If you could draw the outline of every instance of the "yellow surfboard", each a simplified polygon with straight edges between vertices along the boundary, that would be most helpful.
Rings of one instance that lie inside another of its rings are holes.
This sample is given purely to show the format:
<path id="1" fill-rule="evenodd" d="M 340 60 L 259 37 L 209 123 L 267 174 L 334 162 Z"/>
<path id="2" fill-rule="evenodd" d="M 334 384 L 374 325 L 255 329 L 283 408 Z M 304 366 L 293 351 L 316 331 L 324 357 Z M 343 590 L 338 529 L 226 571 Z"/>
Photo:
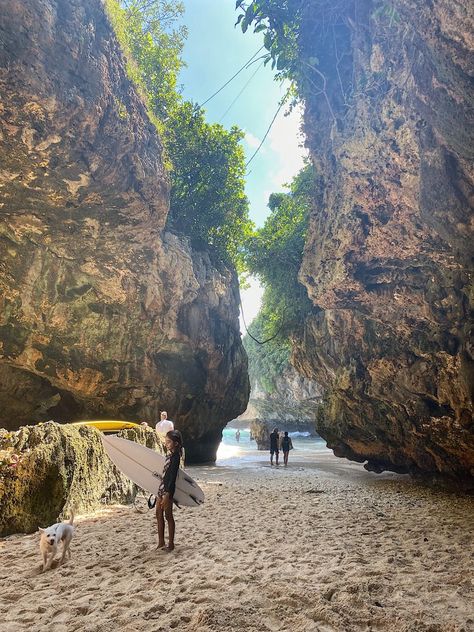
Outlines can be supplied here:
<path id="1" fill-rule="evenodd" d="M 110 432 L 117 432 L 124 429 L 139 428 L 140 426 L 139 424 L 132 422 L 123 421 L 115 420 L 90 420 L 84 421 L 74 422 L 70 425 L 79 426 L 87 426 L 94 427 L 100 431 L 105 433 Z"/>

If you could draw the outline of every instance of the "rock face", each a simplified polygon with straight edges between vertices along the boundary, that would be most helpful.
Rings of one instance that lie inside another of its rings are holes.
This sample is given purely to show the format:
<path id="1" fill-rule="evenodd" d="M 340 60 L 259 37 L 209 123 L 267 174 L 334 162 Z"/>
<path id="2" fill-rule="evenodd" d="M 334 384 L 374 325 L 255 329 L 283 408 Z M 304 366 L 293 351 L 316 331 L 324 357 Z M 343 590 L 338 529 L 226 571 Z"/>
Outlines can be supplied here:
<path id="1" fill-rule="evenodd" d="M 396 0 L 392 3 L 346 2 L 330 11 L 314 1 L 308 3 L 300 34 L 300 55 L 306 65 L 306 83 L 300 85 L 306 101 L 305 129 L 311 154 L 321 178 L 321 198 L 315 201 L 300 277 L 319 313 L 306 321 L 304 337 L 295 344 L 293 362 L 302 373 L 326 387 L 326 409 L 317 426 L 337 455 L 367 462 L 368 469 L 442 474 L 471 484 L 474 476 L 474 438 L 473 407 L 474 363 L 472 307 L 474 99 L 473 4 L 467 0 L 439 0 L 432 2 Z"/>
<path id="2" fill-rule="evenodd" d="M 92 417 L 155 421 L 164 408 L 184 434 L 188 458 L 195 461 L 213 460 L 223 426 L 245 409 L 249 392 L 245 353 L 241 345 L 238 321 L 238 284 L 234 271 L 215 267 L 205 252 L 194 252 L 186 240 L 164 232 L 168 209 L 168 181 L 162 160 L 162 146 L 142 103 L 126 75 L 124 60 L 99 0 L 5 0 L 0 17 L 0 115 L 2 123 L 0 141 L 0 255 L 0 425 L 9 428 L 49 419 L 61 421 Z"/>
<path id="3" fill-rule="evenodd" d="M 104 452 L 98 430 L 86 427 L 78 428 L 71 425 L 61 425 L 51 422 L 43 425 L 23 427 L 15 434 L 0 430 L 0 537 L 14 533 L 35 531 L 39 526 L 48 526 L 60 520 L 69 518 L 71 510 L 78 514 L 96 509 L 102 503 L 125 503 L 133 501 L 137 492 L 136 486 L 118 471 Z M 156 433 L 151 428 L 120 431 L 119 435 L 147 446 L 160 452 L 164 452 Z"/>
<path id="4" fill-rule="evenodd" d="M 251 375 L 251 395 L 247 409 L 237 420 L 250 422 L 258 419 L 263 421 L 269 427 L 277 426 L 283 430 L 294 431 L 304 431 L 315 433 L 315 424 L 317 415 L 318 405 L 321 401 L 322 391 L 315 382 L 300 375 L 289 363 L 281 374 L 274 379 L 272 393 L 267 392 L 259 383 L 258 379 Z"/>

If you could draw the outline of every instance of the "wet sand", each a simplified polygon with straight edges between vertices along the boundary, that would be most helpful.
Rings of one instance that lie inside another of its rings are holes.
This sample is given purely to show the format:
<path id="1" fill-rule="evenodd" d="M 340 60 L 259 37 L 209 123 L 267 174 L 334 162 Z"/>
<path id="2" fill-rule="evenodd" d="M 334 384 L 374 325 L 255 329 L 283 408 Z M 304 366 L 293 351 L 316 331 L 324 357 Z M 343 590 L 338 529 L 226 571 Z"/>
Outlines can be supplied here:
<path id="1" fill-rule="evenodd" d="M 295 455 L 289 467 L 270 468 L 266 462 L 247 462 L 241 467 L 204 467 L 188 469 L 206 491 L 206 504 L 197 509 L 176 510 L 177 534 L 175 552 L 167 554 L 156 550 L 156 529 L 152 512 L 138 513 L 131 507 L 108 507 L 95 514 L 78 517 L 71 558 L 62 566 L 40 574 L 39 535 L 13 536 L 0 541 L 0 630 L 9 632 L 47 630 L 53 632 L 169 632 L 176 629 L 185 632 L 327 632 L 332 631 L 457 632 L 474 630 L 474 576 L 473 571 L 474 499 L 428 488 L 396 474 L 370 475 L 360 466 L 322 453 L 310 458 Z"/>

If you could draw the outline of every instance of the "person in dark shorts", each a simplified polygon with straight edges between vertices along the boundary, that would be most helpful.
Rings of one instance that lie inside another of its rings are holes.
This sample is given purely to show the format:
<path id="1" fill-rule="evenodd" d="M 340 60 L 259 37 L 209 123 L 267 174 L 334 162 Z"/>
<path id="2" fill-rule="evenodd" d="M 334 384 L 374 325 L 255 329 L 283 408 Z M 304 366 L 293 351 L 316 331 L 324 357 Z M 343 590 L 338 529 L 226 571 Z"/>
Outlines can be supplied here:
<path id="1" fill-rule="evenodd" d="M 158 528 L 158 548 L 171 552 L 174 548 L 175 524 L 173 513 L 173 498 L 175 490 L 176 480 L 178 474 L 182 452 L 182 440 L 181 433 L 176 430 L 172 430 L 166 433 L 165 444 L 168 452 L 163 470 L 162 480 L 157 494 L 156 513 Z M 165 539 L 165 518 L 168 525 L 168 546 L 166 546 Z"/>
<path id="2" fill-rule="evenodd" d="M 285 431 L 281 443 L 284 459 L 284 465 L 287 466 L 288 464 L 288 459 L 289 451 L 294 448 L 293 447 L 292 441 L 288 434 L 288 431 Z"/>
<path id="3" fill-rule="evenodd" d="M 279 433 L 278 428 L 275 427 L 270 435 L 270 462 L 273 466 L 273 457 L 275 454 L 276 465 L 279 465 Z"/>

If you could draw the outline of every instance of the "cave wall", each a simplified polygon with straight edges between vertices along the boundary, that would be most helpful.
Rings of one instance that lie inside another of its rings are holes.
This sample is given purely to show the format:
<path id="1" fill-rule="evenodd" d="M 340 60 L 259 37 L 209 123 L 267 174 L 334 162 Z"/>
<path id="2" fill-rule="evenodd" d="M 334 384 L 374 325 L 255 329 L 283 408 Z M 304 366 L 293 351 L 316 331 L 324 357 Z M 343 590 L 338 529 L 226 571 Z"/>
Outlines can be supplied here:
<path id="1" fill-rule="evenodd" d="M 474 433 L 473 410 L 474 361 L 472 305 L 473 241 L 474 90 L 473 5 L 466 0 L 359 2 L 346 1 L 335 5 L 308 1 L 299 35 L 301 68 L 300 90 L 305 100 L 305 128 L 307 143 L 321 182 L 321 194 L 312 213 L 300 276 L 317 311 L 305 321 L 305 332 L 295 343 L 292 360 L 300 372 L 322 384 L 326 392 L 324 414 L 319 416 L 318 429 L 336 455 L 367 462 L 368 469 L 439 474 L 470 482 L 474 475 Z"/>
<path id="2" fill-rule="evenodd" d="M 4 0 L 0 17 L 0 261 L 0 425 L 10 429 L 29 423 L 52 419 L 60 422 L 93 417 L 154 421 L 165 408 L 184 434 L 188 458 L 205 461 L 214 458 L 222 427 L 245 409 L 248 396 L 247 359 L 240 340 L 238 317 L 238 284 L 235 271 L 214 265 L 206 252 L 195 252 L 186 239 L 164 231 L 169 206 L 169 182 L 163 162 L 161 142 L 140 98 L 127 77 L 124 60 L 100 0 Z"/>

